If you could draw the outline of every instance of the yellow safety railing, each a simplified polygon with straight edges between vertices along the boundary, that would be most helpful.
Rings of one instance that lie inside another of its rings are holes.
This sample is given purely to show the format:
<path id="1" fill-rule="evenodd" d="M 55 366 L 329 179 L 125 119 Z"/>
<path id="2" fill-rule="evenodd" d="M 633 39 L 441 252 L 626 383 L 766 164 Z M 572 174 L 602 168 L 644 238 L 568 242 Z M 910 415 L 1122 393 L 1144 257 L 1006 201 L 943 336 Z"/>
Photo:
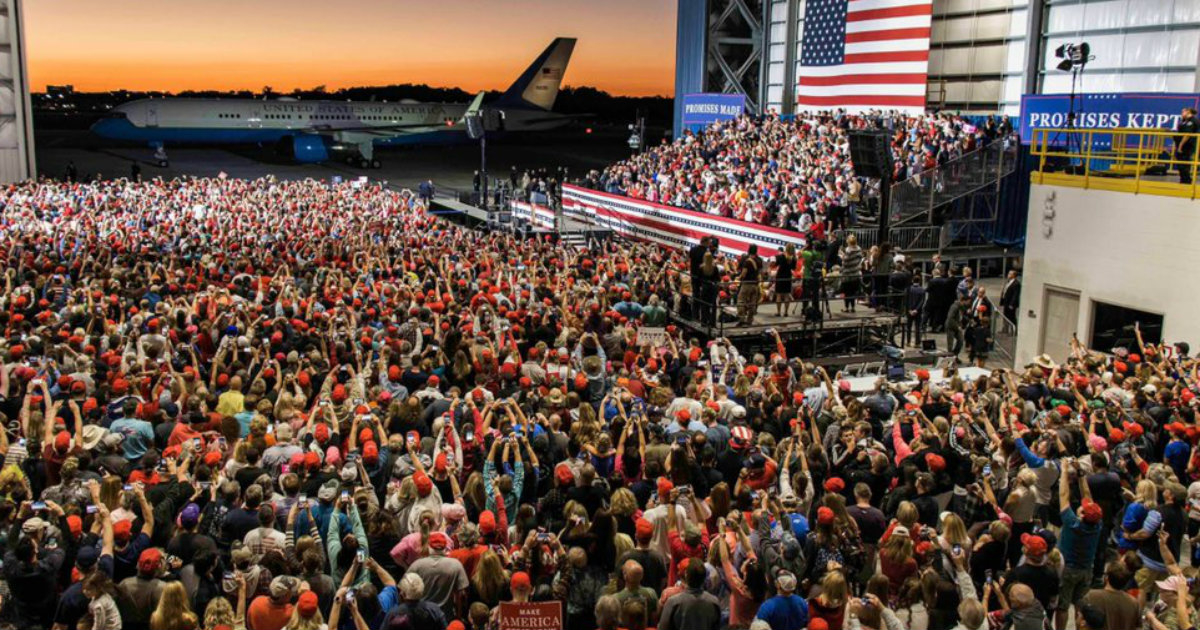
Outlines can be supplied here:
<path id="1" fill-rule="evenodd" d="M 1200 143 L 1200 133 L 1183 134 L 1165 129 L 1117 128 L 1113 129 L 1078 129 L 1040 128 L 1033 130 L 1031 153 L 1038 161 L 1030 179 L 1033 183 L 1197 199 L 1200 194 L 1196 175 L 1200 167 L 1200 156 L 1195 149 Z M 1191 146 L 1186 154 L 1176 150 L 1181 142 Z M 1181 182 L 1180 170 L 1191 175 L 1190 182 Z"/>

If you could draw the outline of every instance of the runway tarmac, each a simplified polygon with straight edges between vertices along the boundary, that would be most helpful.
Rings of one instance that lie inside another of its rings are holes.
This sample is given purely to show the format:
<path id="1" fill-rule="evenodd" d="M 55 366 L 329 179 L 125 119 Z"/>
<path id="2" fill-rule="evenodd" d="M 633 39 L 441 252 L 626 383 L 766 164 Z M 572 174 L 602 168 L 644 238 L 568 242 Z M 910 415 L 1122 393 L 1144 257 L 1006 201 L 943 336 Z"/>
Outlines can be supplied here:
<path id="1" fill-rule="evenodd" d="M 382 162 L 381 169 L 363 169 L 334 160 L 321 164 L 297 164 L 276 155 L 272 147 L 167 146 L 170 165 L 162 169 L 153 161 L 153 150 L 145 146 L 113 144 L 82 130 L 35 130 L 35 146 L 39 175 L 61 178 L 72 160 L 80 177 L 128 177 L 135 162 L 141 166 L 141 177 L 215 176 L 223 172 L 231 177 L 254 178 L 270 174 L 285 179 L 345 177 L 349 179 L 365 175 L 374 180 L 385 180 L 392 184 L 414 188 L 421 182 L 431 178 L 441 188 L 472 189 L 473 175 L 481 163 L 478 143 L 445 146 L 377 148 L 374 156 Z M 599 168 L 630 155 L 621 132 L 586 134 L 581 128 L 551 133 L 516 135 L 488 141 L 487 156 L 489 176 L 507 179 L 513 165 L 519 169 L 567 166 L 571 175 L 579 175 L 589 169 Z"/>

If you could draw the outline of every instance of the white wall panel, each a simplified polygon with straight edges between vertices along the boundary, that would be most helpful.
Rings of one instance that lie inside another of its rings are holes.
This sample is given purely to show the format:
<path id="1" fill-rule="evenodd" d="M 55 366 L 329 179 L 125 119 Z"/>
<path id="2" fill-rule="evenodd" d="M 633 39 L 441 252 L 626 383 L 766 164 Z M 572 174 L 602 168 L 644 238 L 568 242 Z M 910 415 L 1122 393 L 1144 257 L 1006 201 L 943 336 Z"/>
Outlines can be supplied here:
<path id="1" fill-rule="evenodd" d="M 766 101 L 768 110 L 773 110 L 777 112 L 782 111 L 783 87 L 782 85 L 769 85 L 767 88 L 767 97 Z"/>
<path id="2" fill-rule="evenodd" d="M 771 63 L 768 68 L 768 73 L 767 80 L 769 84 L 781 84 L 784 80 L 784 72 L 785 68 L 782 63 Z"/>
<path id="3" fill-rule="evenodd" d="M 1007 52 L 1008 46 L 1004 45 L 979 46 L 973 50 L 974 56 L 972 68 L 972 74 L 998 74 L 1002 73 L 1006 70 L 1007 62 Z"/>
<path id="4" fill-rule="evenodd" d="M 770 26 L 769 36 L 771 37 L 771 41 L 782 41 L 786 38 L 787 23 L 783 20 L 778 22 L 773 22 Z"/>
<path id="5" fill-rule="evenodd" d="M 931 49 L 928 66 L 928 75 L 943 75 L 948 74 L 945 70 L 943 62 L 946 56 L 947 51 L 940 49 Z"/>
<path id="6" fill-rule="evenodd" d="M 1024 82 L 1022 76 L 1009 76 L 1004 79 L 1003 84 L 1003 90 L 1002 97 L 1005 102 L 1010 102 L 1014 103 L 1019 102 L 1024 92 Z"/>
<path id="7" fill-rule="evenodd" d="M 24 0 L 0 0 L 0 44 L 3 48 L 0 54 L 0 78 L 7 83 L 0 88 L 0 184 L 36 177 L 36 170 L 33 146 L 31 111 L 28 81 L 24 64 L 24 31 L 22 7 Z"/>
<path id="8" fill-rule="evenodd" d="M 1172 10 L 1177 0 L 1138 0 L 1128 3 L 1124 21 L 1121 26 L 1148 26 L 1169 24 L 1172 19 Z"/>
<path id="9" fill-rule="evenodd" d="M 1000 9 L 1012 7 L 1021 7 L 1028 6 L 1028 0 L 934 0 L 933 11 L 935 16 L 950 13 L 962 13 Z"/>
<path id="10" fill-rule="evenodd" d="M 1174 31 L 1170 32 L 1170 49 L 1169 56 L 1172 65 L 1189 65 L 1200 57 L 1200 29 L 1190 29 L 1188 30 Z M 1200 2 L 1195 3 L 1200 7 Z"/>
<path id="11" fill-rule="evenodd" d="M 1178 0 L 1173 4 L 1172 17 L 1172 21 L 1176 23 L 1200 22 L 1200 3 L 1193 0 Z"/>
<path id="12" fill-rule="evenodd" d="M 1047 286 L 1080 291 L 1079 338 L 1090 338 L 1094 300 L 1163 314 L 1163 339 L 1170 342 L 1188 340 L 1194 348 L 1200 336 L 1200 319 L 1194 316 L 1200 309 L 1200 292 L 1182 290 L 1178 277 L 1162 270 L 1179 268 L 1180 262 L 1197 260 L 1200 255 L 1200 222 L 1196 221 L 1200 203 L 1188 199 L 1136 196 L 1125 193 L 1036 185 L 1031 186 L 1029 207 L 1038 217 L 1028 222 L 1022 283 L 1021 308 L 1015 363 L 1024 366 L 1037 355 L 1043 314 L 1043 295 Z M 1142 247 L 1135 256 L 1114 255 L 1113 248 L 1103 244 L 1122 244 L 1132 242 L 1170 244 L 1166 247 Z M 1054 210 L 1053 231 L 1046 237 L 1040 217 L 1048 203 Z M 1136 220 L 1131 220 L 1130 209 L 1138 208 Z M 1136 234 L 1129 234 L 1130 225 L 1136 226 Z"/>
<path id="13" fill-rule="evenodd" d="M 4 85 L 0 87 L 0 115 L 5 116 L 14 116 L 16 112 L 16 103 L 14 89 L 10 86 Z"/>

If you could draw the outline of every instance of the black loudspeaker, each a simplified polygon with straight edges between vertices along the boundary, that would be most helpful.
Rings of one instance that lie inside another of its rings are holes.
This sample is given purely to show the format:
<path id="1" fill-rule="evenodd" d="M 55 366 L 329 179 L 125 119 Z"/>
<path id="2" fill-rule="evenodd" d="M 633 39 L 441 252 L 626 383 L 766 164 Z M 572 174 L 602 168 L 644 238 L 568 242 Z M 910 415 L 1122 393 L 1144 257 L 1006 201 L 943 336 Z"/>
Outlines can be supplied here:
<path id="1" fill-rule="evenodd" d="M 879 179 L 890 178 L 893 171 L 892 156 L 890 148 L 890 137 L 886 131 L 864 130 L 858 130 L 849 132 L 849 141 L 851 161 L 858 176 Z"/>

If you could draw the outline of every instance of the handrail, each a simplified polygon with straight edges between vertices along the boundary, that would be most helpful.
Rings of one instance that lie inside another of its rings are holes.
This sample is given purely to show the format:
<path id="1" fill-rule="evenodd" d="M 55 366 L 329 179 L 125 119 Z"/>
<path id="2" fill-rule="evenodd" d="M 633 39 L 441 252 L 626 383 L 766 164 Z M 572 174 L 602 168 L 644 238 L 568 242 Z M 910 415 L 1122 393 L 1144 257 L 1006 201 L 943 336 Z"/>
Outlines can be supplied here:
<path id="1" fill-rule="evenodd" d="M 1200 155 L 1194 148 L 1200 141 L 1200 133 L 1183 133 L 1170 130 L 1125 128 L 1091 129 L 1038 128 L 1033 130 L 1030 154 L 1037 159 L 1036 169 L 1031 174 L 1032 183 L 1196 199 L 1200 193 L 1196 175 L 1200 167 Z M 1183 170 L 1189 172 L 1191 181 L 1187 183 L 1153 178 L 1150 169 L 1165 167 L 1167 172 Z M 1181 155 L 1177 150 L 1180 142 L 1192 139 L 1193 145 L 1190 155 Z"/>
<path id="2" fill-rule="evenodd" d="M 1006 136 L 1000 136 L 985 145 L 983 145 L 972 151 L 963 154 L 943 164 L 939 164 L 933 168 L 917 174 L 912 175 L 905 179 L 892 184 L 893 189 L 914 180 L 918 180 L 924 176 L 934 173 L 941 169 L 947 168 L 990 149 L 996 146 L 1003 146 L 1004 140 L 1012 140 L 1014 144 L 1011 146 L 1015 147 L 1019 137 L 1016 133 Z M 1015 149 L 1007 148 L 1002 148 L 1002 152 L 1015 152 Z"/>
<path id="3" fill-rule="evenodd" d="M 926 214 L 932 215 L 935 209 L 984 188 L 995 185 L 1016 170 L 1019 137 L 1012 134 L 998 137 L 984 146 L 892 184 L 890 191 L 890 209 L 893 227 Z"/>

